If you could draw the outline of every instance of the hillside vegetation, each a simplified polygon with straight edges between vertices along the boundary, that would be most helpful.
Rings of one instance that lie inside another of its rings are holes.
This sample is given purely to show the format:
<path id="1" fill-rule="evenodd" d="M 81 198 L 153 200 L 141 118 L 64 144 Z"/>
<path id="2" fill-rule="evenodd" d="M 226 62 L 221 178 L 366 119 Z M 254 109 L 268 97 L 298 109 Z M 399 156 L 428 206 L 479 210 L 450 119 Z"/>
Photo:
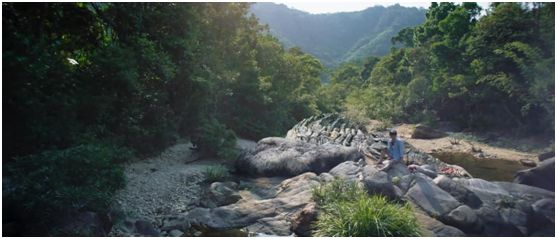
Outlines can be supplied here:
<path id="1" fill-rule="evenodd" d="M 427 10 L 425 23 L 418 26 L 402 29 L 392 41 L 404 44 L 403 48 L 394 49 L 387 55 L 381 58 L 371 57 L 360 63 L 345 63 L 333 71 L 331 84 L 321 87 L 322 107 L 329 111 L 345 111 L 354 118 L 365 119 L 381 119 L 393 122 L 424 122 L 433 124 L 439 120 L 453 121 L 464 127 L 475 131 L 486 130 L 501 130 L 523 134 L 538 134 L 552 138 L 554 131 L 554 88 L 555 82 L 554 59 L 554 3 L 496 3 L 491 5 L 486 16 L 479 17 L 480 7 L 474 3 L 455 4 L 451 3 L 434 4 Z"/>
<path id="2" fill-rule="evenodd" d="M 286 50 L 254 18 L 248 15 L 248 3 L 3 3 L 3 97 L 4 121 L 3 165 L 10 165 L 3 175 L 11 178 L 4 204 L 6 221 L 33 222 L 26 231 L 32 235 L 43 235 L 51 229 L 52 219 L 67 212 L 106 209 L 106 205 L 115 190 L 122 187 L 122 170 L 115 165 L 133 156 L 154 155 L 180 138 L 192 138 L 205 154 L 233 158 L 235 136 L 254 138 L 283 134 L 285 130 L 303 118 L 318 112 L 316 98 L 322 66 L 315 58 L 296 49 Z M 96 177 L 89 177 L 84 172 L 95 172 Z"/>
<path id="3" fill-rule="evenodd" d="M 275 36 L 287 47 L 295 46 L 316 57 L 326 66 L 335 66 L 343 62 L 362 59 L 368 56 L 382 56 L 388 54 L 392 45 L 390 40 L 403 28 L 415 26 L 424 22 L 425 9 L 408 8 L 398 5 L 387 7 L 377 6 L 356 12 L 325 14 L 313 14 L 289 8 L 285 6 L 272 3 L 257 3 L 251 6 L 251 10 L 258 18 L 262 24 L 268 24 L 271 32 Z"/>

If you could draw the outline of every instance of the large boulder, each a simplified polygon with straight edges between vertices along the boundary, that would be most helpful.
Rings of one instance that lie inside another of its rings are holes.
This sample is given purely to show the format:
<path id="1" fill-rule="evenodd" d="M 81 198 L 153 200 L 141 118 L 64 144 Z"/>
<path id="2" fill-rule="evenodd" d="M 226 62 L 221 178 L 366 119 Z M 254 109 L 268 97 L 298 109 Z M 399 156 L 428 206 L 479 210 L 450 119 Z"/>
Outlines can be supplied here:
<path id="1" fill-rule="evenodd" d="M 514 178 L 514 182 L 517 183 L 534 186 L 553 191 L 555 191 L 555 158 L 551 158 L 540 162 L 538 166 L 530 169 L 522 170 L 517 172 Z"/>
<path id="2" fill-rule="evenodd" d="M 387 173 L 378 170 L 374 167 L 370 165 L 367 165 L 362 169 L 363 183 L 369 194 L 380 194 L 385 196 L 391 199 L 395 199 L 397 196 L 395 189 Z"/>
<path id="3" fill-rule="evenodd" d="M 458 179 L 457 182 L 471 191 L 482 201 L 482 207 L 475 211 L 481 220 L 484 228 L 480 235 L 489 236 L 526 236 L 531 234 L 537 229 L 535 221 L 535 217 L 536 213 L 533 211 L 532 206 L 537 200 L 549 198 L 554 199 L 554 193 L 550 191 L 526 185 L 507 182 L 491 182 L 480 179 Z"/>
<path id="4" fill-rule="evenodd" d="M 315 203 L 310 203 L 303 208 L 301 212 L 296 215 L 292 223 L 291 230 L 299 236 L 304 236 L 308 237 L 311 236 L 312 232 L 312 224 L 317 218 L 318 214 Z"/>
<path id="5" fill-rule="evenodd" d="M 188 212 L 173 217 L 173 220 L 164 220 L 162 230 L 169 231 L 177 229 L 185 232 L 192 231 L 192 229 L 202 229 L 206 232 L 226 232 L 236 229 L 245 228 L 249 231 L 279 236 L 288 236 L 292 234 L 292 226 L 293 216 L 301 214 L 301 212 L 308 204 L 312 202 L 312 189 L 321 184 L 321 178 L 314 173 L 308 172 L 285 180 L 276 186 L 276 193 L 269 199 L 251 198 L 243 199 L 233 204 L 223 206 L 214 208 L 204 208 L 198 207 Z"/>
<path id="6" fill-rule="evenodd" d="M 555 223 L 554 216 L 555 218 L 555 202 L 554 198 L 545 198 L 547 199 L 542 199 L 537 201 L 533 204 L 532 205 L 532 209 L 534 213 L 535 218 L 542 222 L 546 221 L 553 224 Z"/>
<path id="7" fill-rule="evenodd" d="M 437 177 L 438 175 L 434 167 L 426 164 L 427 165 L 421 165 L 415 169 L 419 172 L 422 173 L 427 176 L 433 179 Z"/>
<path id="8" fill-rule="evenodd" d="M 464 232 L 457 228 L 452 226 L 446 225 L 444 225 L 444 226 L 437 228 L 433 231 L 437 237 L 465 237 L 466 235 Z"/>
<path id="9" fill-rule="evenodd" d="M 231 204 L 236 202 L 242 198 L 237 191 L 238 189 L 238 184 L 234 182 L 215 182 L 210 185 L 209 189 L 210 195 L 209 199 L 211 199 L 217 206 L 221 206 Z"/>
<path id="10" fill-rule="evenodd" d="M 455 199 L 473 208 L 478 208 L 482 205 L 482 201 L 470 190 L 454 181 L 448 177 L 444 175 L 439 175 L 433 180 L 435 184 L 445 191 L 452 195 Z"/>
<path id="11" fill-rule="evenodd" d="M 240 156 L 236 163 L 236 167 L 239 172 L 252 175 L 263 175 L 267 176 L 276 175 L 283 175 L 292 176 L 307 172 L 321 173 L 328 171 L 337 165 L 345 161 L 357 161 L 361 156 L 357 149 L 353 147 L 347 147 L 335 144 L 331 144 L 317 145 L 301 141 L 275 137 L 261 139 L 258 143 L 257 147 L 247 152 Z"/>
<path id="12" fill-rule="evenodd" d="M 517 199 L 525 200 L 530 204 L 532 204 L 538 200 L 546 198 L 555 198 L 555 192 L 551 191 L 537 187 L 527 185 L 508 182 L 492 182 L 509 193 L 513 197 Z"/>
<path id="13" fill-rule="evenodd" d="M 420 124 L 418 124 L 415 128 L 413 132 L 411 137 L 414 139 L 432 139 L 446 137 L 447 135 L 446 133 Z"/>
<path id="14" fill-rule="evenodd" d="M 421 236 L 428 237 L 436 236 L 439 237 L 462 237 L 466 236 L 462 231 L 457 228 L 452 226 L 446 225 L 430 216 L 418 207 L 411 204 L 413 208 L 414 215 L 415 215 L 420 227 L 422 232 Z"/>
<path id="15" fill-rule="evenodd" d="M 358 176 L 362 168 L 358 163 L 351 161 L 347 161 L 342 163 L 341 163 L 329 171 L 329 174 L 339 178 L 345 179 L 347 181 L 355 181 L 359 180 Z"/>
<path id="16" fill-rule="evenodd" d="M 543 161 L 547 159 L 554 158 L 555 156 L 555 152 L 553 151 L 549 151 L 551 152 L 546 152 L 538 155 L 538 159 L 540 162 Z"/>
<path id="17" fill-rule="evenodd" d="M 456 178 L 452 180 L 463 186 L 467 189 L 473 192 L 482 202 L 482 204 L 490 205 L 492 206 L 496 205 L 498 200 L 506 199 L 511 198 L 510 193 L 503 187 L 495 183 L 487 181 L 482 179 L 476 178 L 468 179 Z"/>
<path id="18" fill-rule="evenodd" d="M 160 231 L 155 227 L 153 222 L 147 219 L 135 218 L 128 217 L 123 220 L 123 222 L 116 225 L 114 231 L 118 232 L 118 236 L 160 236 Z"/>
<path id="19" fill-rule="evenodd" d="M 520 230 L 516 226 L 509 223 L 503 217 L 500 213 L 500 211 L 497 207 L 489 206 L 483 206 L 476 210 L 475 210 L 483 225 L 483 229 L 480 235 L 493 237 L 496 236 L 521 236 L 522 234 Z"/>
<path id="20" fill-rule="evenodd" d="M 516 208 L 503 208 L 499 207 L 499 212 L 504 223 L 508 224 L 506 225 L 511 225 L 518 229 L 519 234 L 515 234 L 515 236 L 527 236 L 528 234 L 528 221 L 529 217 L 528 213 Z"/>
<path id="21" fill-rule="evenodd" d="M 399 177 L 399 178 L 404 176 L 410 174 L 410 172 L 407 167 L 407 166 L 402 163 L 398 163 L 388 162 L 392 164 L 392 165 L 386 172 L 388 175 L 390 180 L 391 179 L 394 177 Z"/>
<path id="22" fill-rule="evenodd" d="M 479 219 L 475 211 L 474 211 L 469 207 L 465 205 L 461 205 L 453 210 L 445 216 L 443 221 L 448 224 L 456 227 L 466 232 L 477 232 L 481 231 L 481 224 L 478 219 Z"/>
<path id="23" fill-rule="evenodd" d="M 415 177 L 415 183 L 410 188 L 406 194 L 406 197 L 410 199 L 411 201 L 422 209 L 431 216 L 435 218 L 440 218 L 450 212 L 456 208 L 461 204 L 456 199 L 433 183 L 433 181 L 425 178 L 419 177 Z"/>

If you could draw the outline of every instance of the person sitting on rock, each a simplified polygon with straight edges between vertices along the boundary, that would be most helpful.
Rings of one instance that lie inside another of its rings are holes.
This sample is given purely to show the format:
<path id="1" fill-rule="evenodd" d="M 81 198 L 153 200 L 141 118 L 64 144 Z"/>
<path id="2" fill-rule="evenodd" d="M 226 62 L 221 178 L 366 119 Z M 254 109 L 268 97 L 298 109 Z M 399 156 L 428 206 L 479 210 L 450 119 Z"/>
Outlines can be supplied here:
<path id="1" fill-rule="evenodd" d="M 388 162 L 381 170 L 385 171 L 391 168 L 394 164 L 399 163 L 404 163 L 404 143 L 401 139 L 397 137 L 397 132 L 394 128 L 389 132 L 390 138 L 389 142 L 388 140 L 387 148 L 382 151 L 381 154 L 381 160 L 383 160 L 385 155 L 387 155 L 388 161 Z"/>

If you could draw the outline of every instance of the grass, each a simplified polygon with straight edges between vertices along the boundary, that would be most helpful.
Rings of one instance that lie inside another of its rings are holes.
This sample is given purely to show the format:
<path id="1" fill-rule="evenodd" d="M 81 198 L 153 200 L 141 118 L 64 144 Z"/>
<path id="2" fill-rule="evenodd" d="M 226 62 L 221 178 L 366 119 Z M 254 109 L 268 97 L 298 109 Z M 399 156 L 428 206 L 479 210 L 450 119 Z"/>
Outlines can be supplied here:
<path id="1" fill-rule="evenodd" d="M 384 196 L 374 195 L 369 196 L 363 188 L 357 184 L 344 182 L 338 179 L 317 188 L 313 192 L 313 196 L 320 209 L 320 213 L 314 225 L 314 236 L 330 237 L 334 236 L 349 237 L 355 236 L 359 237 L 376 236 L 411 236 L 415 237 L 420 236 L 420 228 L 409 204 L 405 203 L 403 204 L 391 203 Z"/>
<path id="2" fill-rule="evenodd" d="M 218 181 L 222 181 L 230 177 L 230 174 L 228 170 L 229 169 L 224 166 L 220 165 L 216 165 L 212 166 L 208 166 L 204 168 L 203 173 L 205 177 L 205 181 L 209 183 L 215 182 Z"/>

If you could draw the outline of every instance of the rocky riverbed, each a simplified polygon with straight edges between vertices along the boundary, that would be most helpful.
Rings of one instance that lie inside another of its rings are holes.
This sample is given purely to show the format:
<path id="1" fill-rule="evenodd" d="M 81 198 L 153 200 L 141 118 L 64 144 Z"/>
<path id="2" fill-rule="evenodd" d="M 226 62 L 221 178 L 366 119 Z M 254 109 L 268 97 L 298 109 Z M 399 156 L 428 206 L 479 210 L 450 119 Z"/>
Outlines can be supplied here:
<path id="1" fill-rule="evenodd" d="M 127 166 L 128 186 L 118 194 L 116 202 L 120 208 L 130 212 L 122 221 L 113 225 L 111 235 L 122 236 L 259 236 L 267 235 L 286 236 L 309 236 L 318 211 L 312 198 L 312 189 L 337 177 L 363 185 L 370 194 L 382 194 L 392 200 L 409 202 L 414 209 L 425 236 L 554 236 L 554 185 L 539 185 L 540 179 L 545 174 L 554 174 L 554 158 L 545 160 L 540 166 L 519 173 L 515 182 L 493 182 L 475 178 L 458 165 L 447 164 L 409 145 L 406 153 L 418 169 L 411 173 L 405 165 L 400 164 L 386 171 L 377 170 L 378 154 L 387 138 L 379 132 L 371 132 L 334 115 L 309 118 L 299 123 L 285 137 L 265 138 L 257 143 L 241 140 L 239 146 L 243 152 L 233 166 L 236 172 L 233 178 L 222 182 L 204 183 L 203 166 L 225 163 L 214 160 L 189 161 L 195 160 L 186 144 L 169 149 L 170 158 L 163 156 L 143 162 L 138 162 Z M 364 160 L 360 152 L 363 148 L 372 153 L 372 160 Z"/>

